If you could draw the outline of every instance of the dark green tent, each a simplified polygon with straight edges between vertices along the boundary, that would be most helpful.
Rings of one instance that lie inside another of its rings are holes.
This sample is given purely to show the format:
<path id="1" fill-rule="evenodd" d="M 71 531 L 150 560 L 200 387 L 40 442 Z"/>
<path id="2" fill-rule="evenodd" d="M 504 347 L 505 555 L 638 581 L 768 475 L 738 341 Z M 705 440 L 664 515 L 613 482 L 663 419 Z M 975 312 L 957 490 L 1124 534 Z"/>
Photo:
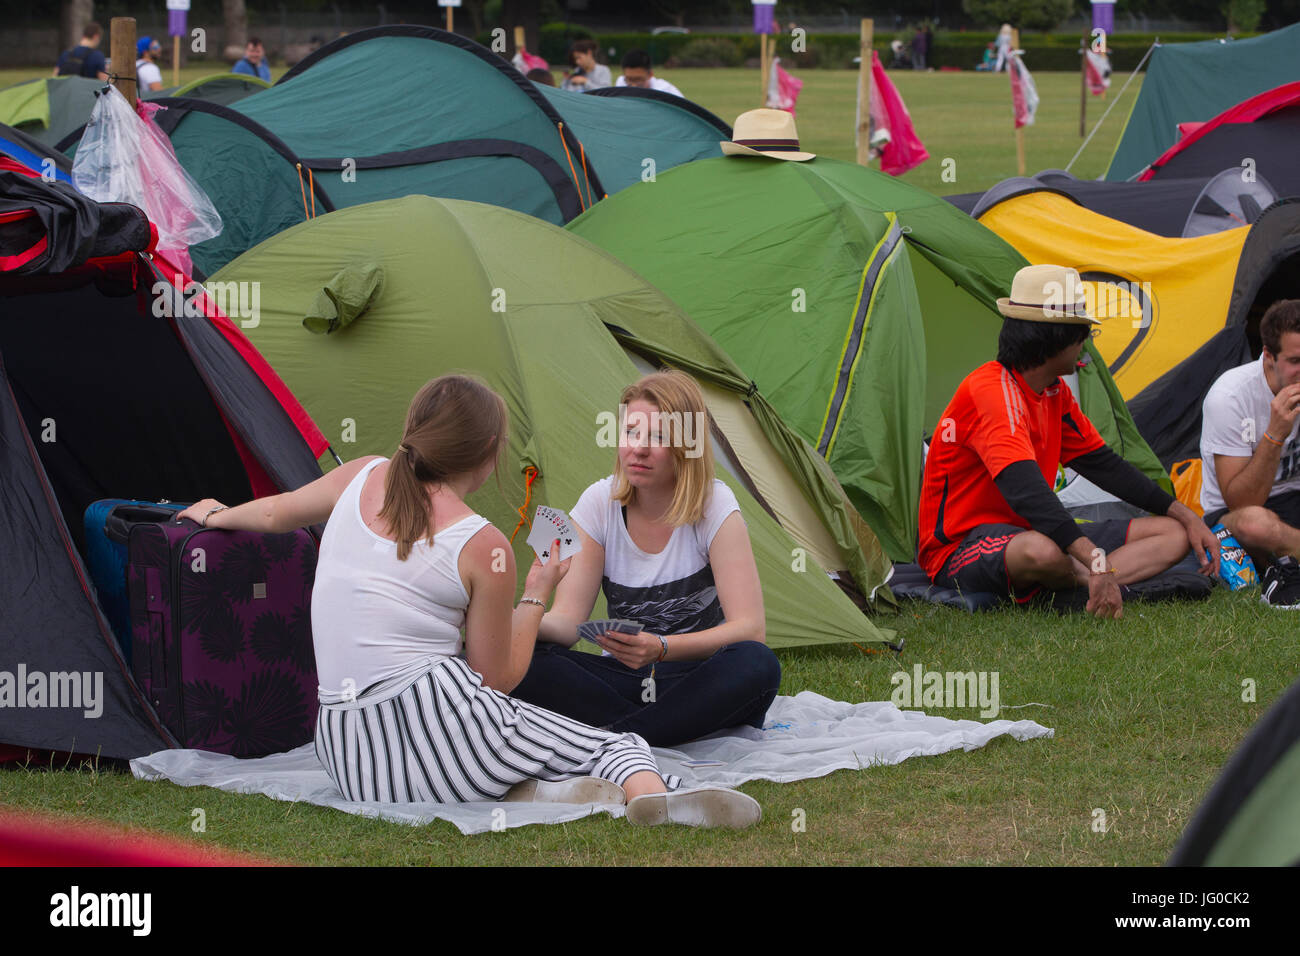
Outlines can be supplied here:
<path id="1" fill-rule="evenodd" d="M 1152 54 L 1143 83 L 1105 178 L 1113 182 L 1133 179 L 1177 141 L 1179 123 L 1207 121 L 1243 100 L 1291 81 L 1300 80 L 1300 23 L 1246 40 L 1195 42 L 1157 45 Z"/>
<path id="2" fill-rule="evenodd" d="M 936 431 L 939 417 L 961 379 L 979 363 L 994 358 L 1001 319 L 995 305 L 1026 260 L 996 235 L 938 197 L 861 166 L 824 158 L 800 163 L 748 157 L 729 157 L 689 163 L 611 196 L 569 225 L 570 230 L 605 248 L 664 291 L 730 354 L 795 431 L 826 457 L 858 510 L 894 560 L 912 561 L 915 550 L 923 439 Z M 1081 405 L 1103 435 L 1154 478 L 1164 471 L 1140 437 L 1102 362 L 1090 351 L 1092 362 L 1080 371 Z"/>
<path id="3" fill-rule="evenodd" d="M 610 473 L 616 450 L 601 439 L 601 415 L 614 413 L 621 389 L 648 368 L 666 365 L 689 371 L 703 384 L 720 474 L 740 498 L 763 582 L 770 643 L 780 645 L 881 640 L 889 634 L 874 627 L 824 571 L 838 571 L 858 584 L 864 598 L 891 601 L 883 582 L 889 566 L 870 532 L 856 516 L 826 464 L 794 435 L 721 350 L 660 292 L 610 255 L 548 223 L 500 207 L 416 196 L 339 210 L 285 231 L 239 257 L 208 280 L 207 289 L 220 302 L 240 282 L 260 283 L 259 319 L 244 331 L 345 456 L 393 453 L 409 399 L 428 378 L 457 369 L 480 375 L 505 398 L 511 414 L 508 448 L 499 476 L 470 498 L 474 507 L 508 533 L 525 498 L 525 469 L 537 468 L 531 503 L 570 508 L 586 486 Z M 522 531 L 514 541 L 521 575 L 531 562 Z"/>
<path id="4" fill-rule="evenodd" d="M 1296 682 L 1258 722 L 1224 768 L 1220 776 L 1184 832 L 1167 864 L 1174 866 L 1300 866 L 1300 682 Z"/>

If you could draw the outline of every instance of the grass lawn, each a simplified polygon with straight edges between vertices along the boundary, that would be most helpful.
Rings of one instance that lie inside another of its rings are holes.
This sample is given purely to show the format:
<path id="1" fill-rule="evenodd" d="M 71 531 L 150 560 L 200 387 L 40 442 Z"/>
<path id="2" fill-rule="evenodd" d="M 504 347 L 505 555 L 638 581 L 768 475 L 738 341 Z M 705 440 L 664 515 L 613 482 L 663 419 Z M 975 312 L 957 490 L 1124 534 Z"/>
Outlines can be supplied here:
<path id="1" fill-rule="evenodd" d="M 695 832 L 669 828 L 643 832 L 604 817 L 465 838 L 447 823 L 418 828 L 365 820 L 326 809 L 140 781 L 115 768 L 60 772 L 31 767 L 0 771 L 0 803 L 160 831 L 186 840 L 288 861 L 318 864 L 1018 864 L 1155 865 L 1163 861 L 1224 762 L 1255 720 L 1295 677 L 1295 617 L 1260 606 L 1255 592 L 1235 596 L 1219 591 L 1207 603 L 1128 607 L 1123 622 L 1012 611 L 976 615 L 912 604 L 885 622 L 908 641 L 901 658 L 864 654 L 852 646 L 781 652 L 784 694 L 808 690 L 847 701 L 889 699 L 896 670 L 997 671 L 1004 717 L 1034 719 L 1056 730 L 1056 739 L 1021 743 L 1002 739 L 979 751 L 925 758 L 788 785 L 756 783 L 743 788 L 764 805 L 764 823 L 745 833 Z M 905 179 L 938 194 L 982 190 L 1017 171 L 1006 75 L 891 73 L 933 158 Z M 855 73 L 807 70 L 797 119 L 805 149 L 851 161 Z M 1028 171 L 1065 166 L 1078 146 L 1078 75 L 1039 74 L 1039 122 L 1025 132 Z M 662 74 L 726 121 L 759 103 L 756 71 L 672 70 Z M 1103 173 L 1139 85 L 1136 80 L 1073 171 L 1084 178 Z M 192 808 L 206 810 L 207 833 L 190 831 Z M 41 72 L 0 71 L 0 86 Z M 942 181 L 943 158 L 954 159 L 955 182 Z M 939 711 L 942 716 L 977 718 L 976 709 Z M 805 811 L 806 831 L 791 829 L 795 810 Z M 1243 701 L 1243 682 L 1253 682 L 1257 702 Z M 1107 101 L 1089 98 L 1090 123 Z M 1105 812 L 1104 833 L 1095 826 L 1097 809 Z M 185 70 L 187 81 L 212 70 Z"/>

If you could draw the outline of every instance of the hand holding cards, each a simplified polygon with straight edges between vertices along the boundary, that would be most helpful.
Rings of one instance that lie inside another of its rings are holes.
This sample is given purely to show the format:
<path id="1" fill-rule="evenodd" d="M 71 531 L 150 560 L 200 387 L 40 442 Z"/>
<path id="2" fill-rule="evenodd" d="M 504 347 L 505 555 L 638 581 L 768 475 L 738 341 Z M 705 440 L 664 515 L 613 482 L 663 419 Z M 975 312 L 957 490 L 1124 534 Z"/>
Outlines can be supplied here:
<path id="1" fill-rule="evenodd" d="M 569 517 L 564 511 L 538 505 L 527 541 L 542 562 L 550 560 L 553 545 L 556 539 L 560 540 L 559 559 L 564 561 L 581 550 L 580 542 Z"/>
<path id="2" fill-rule="evenodd" d="M 634 621 L 619 619 L 603 619 L 584 622 L 578 626 L 578 634 L 580 638 L 600 646 L 598 638 L 609 632 L 628 634 L 639 634 L 642 629 L 640 624 Z"/>

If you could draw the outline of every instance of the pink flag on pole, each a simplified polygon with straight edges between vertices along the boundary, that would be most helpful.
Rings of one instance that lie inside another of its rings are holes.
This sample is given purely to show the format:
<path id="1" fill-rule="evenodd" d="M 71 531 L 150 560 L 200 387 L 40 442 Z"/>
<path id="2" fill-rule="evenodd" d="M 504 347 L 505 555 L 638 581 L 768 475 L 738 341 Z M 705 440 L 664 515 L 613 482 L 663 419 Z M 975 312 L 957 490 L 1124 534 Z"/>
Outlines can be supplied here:
<path id="1" fill-rule="evenodd" d="M 1010 58 L 1009 69 L 1016 129 L 1033 124 L 1039 99 L 1032 77 L 1022 61 L 1022 51 L 1014 51 Z"/>
<path id="2" fill-rule="evenodd" d="M 785 110 L 794 115 L 796 102 L 803 85 L 803 81 L 792 76 L 780 66 L 780 58 L 774 58 L 770 74 L 766 102 L 768 108 Z"/>
<path id="3" fill-rule="evenodd" d="M 929 158 L 928 152 L 916 134 L 904 102 L 889 78 L 880 60 L 877 51 L 872 50 L 872 75 L 870 113 L 873 128 L 888 130 L 890 138 L 881 153 L 881 170 L 889 175 L 898 176 L 917 166 Z"/>
<path id="4" fill-rule="evenodd" d="M 1102 95 L 1110 85 L 1111 69 L 1108 55 L 1089 50 L 1085 52 L 1085 73 L 1090 92 L 1094 95 Z"/>

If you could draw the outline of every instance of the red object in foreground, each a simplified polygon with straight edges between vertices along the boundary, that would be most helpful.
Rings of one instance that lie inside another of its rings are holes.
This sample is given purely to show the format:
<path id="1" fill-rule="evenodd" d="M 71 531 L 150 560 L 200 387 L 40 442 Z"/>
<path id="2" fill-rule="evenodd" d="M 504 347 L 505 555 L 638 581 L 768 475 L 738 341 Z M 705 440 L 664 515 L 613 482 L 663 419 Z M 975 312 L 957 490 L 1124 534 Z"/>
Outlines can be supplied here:
<path id="1" fill-rule="evenodd" d="M 198 866 L 265 866 L 277 864 L 254 857 L 224 851 L 197 848 L 191 843 L 150 833 L 120 829 L 104 825 L 73 822 L 52 816 L 23 813 L 0 813 L 0 866 L 157 867 Z"/>

